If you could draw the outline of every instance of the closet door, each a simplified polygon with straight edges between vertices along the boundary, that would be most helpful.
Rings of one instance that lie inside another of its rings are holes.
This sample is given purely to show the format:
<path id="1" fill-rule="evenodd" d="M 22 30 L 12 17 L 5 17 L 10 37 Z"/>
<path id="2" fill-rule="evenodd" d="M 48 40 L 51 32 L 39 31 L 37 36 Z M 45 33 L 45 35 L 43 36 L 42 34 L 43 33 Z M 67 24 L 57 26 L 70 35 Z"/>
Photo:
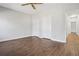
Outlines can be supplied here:
<path id="1" fill-rule="evenodd" d="M 41 37 L 43 37 L 53 39 L 51 38 L 52 36 L 52 35 L 51 32 L 52 34 L 51 30 L 51 26 L 52 22 L 51 21 L 51 17 L 49 16 L 44 16 L 46 17 L 43 16 L 41 20 Z"/>
<path id="2" fill-rule="evenodd" d="M 41 27 L 40 16 L 38 15 L 33 15 L 32 18 L 32 36 L 40 36 L 40 28 L 41 30 L 40 25 Z"/>

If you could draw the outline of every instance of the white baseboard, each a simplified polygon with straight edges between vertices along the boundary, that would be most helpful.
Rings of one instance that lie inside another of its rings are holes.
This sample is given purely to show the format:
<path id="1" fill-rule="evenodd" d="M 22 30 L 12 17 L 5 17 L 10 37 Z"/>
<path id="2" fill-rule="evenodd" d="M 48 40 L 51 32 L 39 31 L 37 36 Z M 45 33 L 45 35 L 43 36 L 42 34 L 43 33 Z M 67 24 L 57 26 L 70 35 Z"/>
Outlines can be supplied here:
<path id="1" fill-rule="evenodd" d="M 30 35 L 26 36 L 24 36 L 12 37 L 4 39 L 0 39 L 0 42 L 11 40 L 13 40 L 25 37 L 32 36 Z"/>
<path id="2" fill-rule="evenodd" d="M 0 40 L 0 42 L 11 40 L 13 40 L 25 37 L 33 36 L 35 35 L 29 35 L 27 36 L 26 36 L 14 37 L 3 39 Z M 62 42 L 66 43 L 66 41 L 59 40 L 49 37 L 47 37 L 37 36 L 41 38 L 46 38 L 50 39 L 54 41 Z"/>

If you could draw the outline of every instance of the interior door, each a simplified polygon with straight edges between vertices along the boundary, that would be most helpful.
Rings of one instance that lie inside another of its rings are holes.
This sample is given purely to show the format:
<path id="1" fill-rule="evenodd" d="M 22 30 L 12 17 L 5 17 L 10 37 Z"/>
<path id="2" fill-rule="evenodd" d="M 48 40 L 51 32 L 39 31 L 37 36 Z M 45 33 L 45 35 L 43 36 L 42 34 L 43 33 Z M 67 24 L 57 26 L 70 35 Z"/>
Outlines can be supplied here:
<path id="1" fill-rule="evenodd" d="M 76 22 L 71 22 L 71 32 L 75 32 L 76 34 Z"/>

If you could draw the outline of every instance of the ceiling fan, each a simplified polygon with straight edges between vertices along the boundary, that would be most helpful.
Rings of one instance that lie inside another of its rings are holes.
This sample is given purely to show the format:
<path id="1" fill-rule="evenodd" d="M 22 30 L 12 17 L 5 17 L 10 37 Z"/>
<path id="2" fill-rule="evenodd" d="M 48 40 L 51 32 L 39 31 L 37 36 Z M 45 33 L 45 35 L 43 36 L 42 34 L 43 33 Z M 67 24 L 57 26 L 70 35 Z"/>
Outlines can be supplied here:
<path id="1" fill-rule="evenodd" d="M 38 4 L 44 4 L 42 3 L 27 3 L 20 5 L 22 6 L 31 5 L 33 9 L 36 9 L 35 5 Z"/>

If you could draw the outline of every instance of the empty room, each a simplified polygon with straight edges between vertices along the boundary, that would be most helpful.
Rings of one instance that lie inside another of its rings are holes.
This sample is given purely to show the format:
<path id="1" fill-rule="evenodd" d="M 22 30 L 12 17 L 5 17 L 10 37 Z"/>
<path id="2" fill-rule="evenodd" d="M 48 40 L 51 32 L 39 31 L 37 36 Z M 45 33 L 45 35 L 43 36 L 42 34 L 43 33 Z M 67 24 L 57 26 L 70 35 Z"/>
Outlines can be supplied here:
<path id="1" fill-rule="evenodd" d="M 0 56 L 78 56 L 79 54 L 79 3 L 0 3 Z"/>

